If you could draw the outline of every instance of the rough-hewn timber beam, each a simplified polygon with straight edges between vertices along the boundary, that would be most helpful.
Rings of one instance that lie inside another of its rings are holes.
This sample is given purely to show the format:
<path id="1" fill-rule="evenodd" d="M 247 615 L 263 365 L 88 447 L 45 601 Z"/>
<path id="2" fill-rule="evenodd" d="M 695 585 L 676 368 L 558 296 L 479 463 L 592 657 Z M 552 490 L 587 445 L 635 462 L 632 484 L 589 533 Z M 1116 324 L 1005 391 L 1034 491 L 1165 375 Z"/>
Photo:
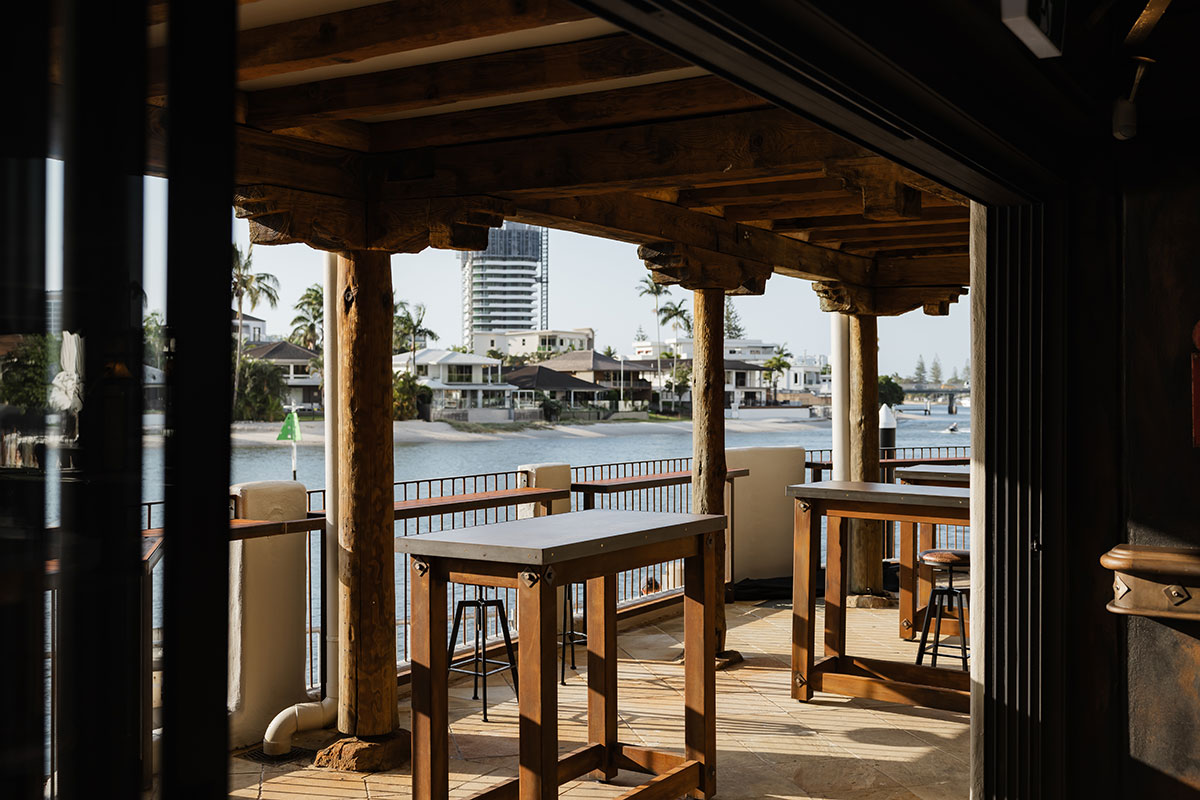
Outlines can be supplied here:
<path id="1" fill-rule="evenodd" d="M 397 252 L 419 252 L 427 247 L 469 251 L 486 249 L 488 242 L 488 230 L 502 225 L 510 205 L 504 201 L 488 197 L 465 197 L 401 201 L 385 201 L 373 203 L 368 212 L 369 248 Z"/>
<path id="2" fill-rule="evenodd" d="M 238 81 L 248 81 L 315 68 L 354 63 L 375 57 L 587 19 L 591 15 L 563 0 L 399 0 L 354 8 L 240 31 L 238 37 Z M 155 6 L 166 7 L 157 1 L 151 5 L 151 22 L 155 20 Z M 244 4 L 256 0 L 238 0 Z"/>
<path id="3" fill-rule="evenodd" d="M 765 108 L 769 103 L 717 77 L 701 77 L 493 107 L 374 123 L 370 127 L 370 150 L 383 152 L 524 137 L 677 118 Z"/>
<path id="4" fill-rule="evenodd" d="M 263 184 L 235 187 L 234 204 L 238 218 L 248 219 L 251 244 L 266 245 L 304 243 L 318 249 L 336 252 L 367 249 L 366 217 L 362 201 Z"/>
<path id="5" fill-rule="evenodd" d="M 948 314 L 948 306 L 968 291 L 963 286 L 925 287 L 893 287 L 879 288 L 841 283 L 815 282 L 812 287 L 819 297 L 821 311 L 844 313 L 857 316 L 897 316 L 922 307 L 927 315 L 939 316 Z"/>
<path id="6" fill-rule="evenodd" d="M 968 229 L 968 221 L 964 219 L 960 222 L 910 225 L 906 224 L 873 227 L 845 228 L 835 231 L 821 231 L 810 234 L 806 240 L 812 243 L 839 242 L 847 243 L 864 241 L 924 238 L 940 238 L 948 236 L 958 236 L 965 242 Z"/>
<path id="7" fill-rule="evenodd" d="M 720 290 L 728 294 L 741 295 L 761 295 L 765 290 L 765 283 L 773 273 L 769 265 L 709 251 L 700 250 L 675 242 L 643 245 L 638 248 L 638 256 L 651 271 L 654 282 L 665 285 L 678 285 L 691 290 Z"/>
<path id="8" fill-rule="evenodd" d="M 660 242 L 676 242 L 694 249 L 768 265 L 780 274 L 812 280 L 846 281 L 860 284 L 869 282 L 873 262 L 867 258 L 839 252 L 663 202 L 635 195 L 597 195 L 543 200 L 523 199 L 515 201 L 508 219 L 641 244 Z"/>
<path id="9" fill-rule="evenodd" d="M 797 195 L 803 195 L 807 199 L 843 198 L 847 193 L 845 181 L 839 178 L 818 177 L 805 179 L 794 179 L 702 188 L 680 191 L 676 203 L 686 208 L 723 207 L 737 205 L 775 203 L 795 200 Z"/>
<path id="10" fill-rule="evenodd" d="M 890 227 L 896 224 L 891 221 L 870 220 L 858 213 L 838 215 L 816 215 L 776 219 L 772 222 L 771 229 L 781 233 L 795 233 L 834 232 L 847 229 L 865 229 L 873 227 Z M 904 223 L 906 228 L 910 228 L 953 221 L 967 222 L 969 217 L 968 209 L 952 206 L 930 207 L 923 197 L 923 205 L 919 219 L 908 220 Z"/>
<path id="11" fill-rule="evenodd" d="M 887 162 L 882 163 L 873 159 L 849 159 L 834 161 L 827 164 L 826 170 L 828 174 L 843 178 L 848 184 L 861 191 L 863 216 L 873 220 L 896 221 L 920 218 L 922 204 L 921 191 L 904 182 L 901 168 Z"/>
<path id="12" fill-rule="evenodd" d="M 247 122 L 257 128 L 274 129 L 297 126 L 312 120 L 363 118 L 496 96 L 577 86 L 599 81 L 678 70 L 689 66 L 686 62 L 626 33 L 600 38 L 498 53 L 252 92 L 248 96 Z"/>
<path id="13" fill-rule="evenodd" d="M 392 183 L 389 190 L 394 196 L 418 197 L 469 194 L 558 197 L 671 187 L 683 187 L 821 170 L 826 160 L 862 154 L 861 148 L 784 110 L 738 112 L 718 117 L 640 125 L 598 131 L 557 134 L 537 138 L 403 152 L 380 158 L 381 178 Z M 846 213 L 862 210 L 851 207 Z"/>
<path id="14" fill-rule="evenodd" d="M 873 284 L 878 287 L 933 286 L 968 285 L 970 281 L 969 257 L 965 255 L 910 258 L 899 257 L 893 258 L 876 258 L 876 269 Z"/>

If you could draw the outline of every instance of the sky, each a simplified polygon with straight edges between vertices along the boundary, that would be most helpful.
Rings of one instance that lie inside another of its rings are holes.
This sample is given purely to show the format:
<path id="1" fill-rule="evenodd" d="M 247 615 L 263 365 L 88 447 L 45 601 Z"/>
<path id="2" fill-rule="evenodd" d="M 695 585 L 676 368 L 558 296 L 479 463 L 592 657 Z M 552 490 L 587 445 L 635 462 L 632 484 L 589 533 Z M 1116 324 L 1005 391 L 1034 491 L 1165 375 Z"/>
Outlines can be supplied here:
<path id="1" fill-rule="evenodd" d="M 653 299 L 637 295 L 637 285 L 646 272 L 634 245 L 554 230 L 550 233 L 550 324 L 552 328 L 594 327 L 598 350 L 610 345 L 619 353 L 629 354 L 639 324 L 650 338 L 654 337 Z M 807 281 L 776 275 L 767 282 L 764 296 L 733 298 L 748 337 L 776 344 L 786 343 L 793 354 L 829 354 L 829 315 L 819 310 L 817 298 Z M 920 355 L 929 366 L 937 356 L 947 377 L 967 364 L 970 347 L 969 299 L 963 296 L 946 317 L 929 317 L 916 310 L 899 317 L 882 317 L 879 322 L 879 373 L 910 376 Z M 461 301 L 458 253 L 429 249 L 419 254 L 397 254 L 391 258 L 393 287 L 397 298 L 427 305 L 426 325 L 439 334 L 438 346 L 461 345 Z M 326 254 L 301 244 L 253 248 L 254 270 L 274 274 L 280 282 L 280 302 L 276 309 L 263 305 L 245 311 L 266 320 L 267 334 L 287 336 L 294 313 L 293 305 L 308 286 L 322 283 Z M 145 286 L 149 310 L 165 310 L 166 181 L 149 177 L 145 179 Z M 48 211 L 48 283 L 52 289 L 61 284 L 61 161 L 49 161 Z M 232 239 L 244 250 L 248 245 L 248 222 L 234 219 L 231 212 Z M 668 300 L 686 299 L 691 307 L 690 292 L 672 286 Z"/>

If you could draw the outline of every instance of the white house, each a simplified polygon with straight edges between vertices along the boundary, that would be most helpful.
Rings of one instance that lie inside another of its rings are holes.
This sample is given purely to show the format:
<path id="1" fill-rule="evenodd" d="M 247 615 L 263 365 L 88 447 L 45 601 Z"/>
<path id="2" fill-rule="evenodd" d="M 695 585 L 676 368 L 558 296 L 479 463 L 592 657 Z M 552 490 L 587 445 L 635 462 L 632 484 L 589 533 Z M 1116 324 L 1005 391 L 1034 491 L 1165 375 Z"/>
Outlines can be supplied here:
<path id="1" fill-rule="evenodd" d="M 741 360 L 726 358 L 724 362 L 725 372 L 725 404 L 726 408 L 764 405 L 769 398 L 770 385 L 762 366 Z M 676 402 L 691 402 L 690 386 L 677 394 L 666 387 L 672 381 L 671 376 L 677 364 L 680 370 L 692 367 L 692 359 L 664 357 L 661 359 L 663 380 L 659 380 L 658 363 L 654 358 L 626 362 L 627 369 L 638 369 L 649 381 L 664 403 L 670 404 Z"/>
<path id="2" fill-rule="evenodd" d="M 266 340 L 265 325 L 265 320 L 244 312 L 242 318 L 243 342 L 258 343 Z M 235 338 L 238 333 L 238 315 L 236 309 L 231 309 L 231 333 Z"/>
<path id="3" fill-rule="evenodd" d="M 484 332 L 477 332 L 473 334 L 472 348 L 474 353 L 483 355 L 492 350 L 498 351 L 505 356 L 519 356 L 539 354 L 549 356 L 567 352 L 593 349 L 595 334 L 593 328 L 579 328 L 568 330 L 515 330 Z"/>
<path id="4" fill-rule="evenodd" d="M 787 359 L 791 364 L 791 368 L 785 372 L 778 382 L 779 393 L 807 393 L 821 397 L 830 396 L 832 392 L 832 377 L 826 355 L 809 355 L 805 354 Z"/>
<path id="5" fill-rule="evenodd" d="M 779 376 L 776 386 L 781 400 L 791 399 L 786 395 L 804 393 L 819 396 L 830 396 L 832 387 L 827 355 L 803 355 L 786 358 L 792 367 Z M 761 365 L 775 355 L 777 345 L 757 339 L 726 339 L 723 348 L 725 358 Z M 633 348 L 636 359 L 653 360 L 658 354 L 677 353 L 681 360 L 690 360 L 693 356 L 693 339 L 680 337 L 667 339 L 660 343 L 645 341 L 633 342 Z M 763 385 L 769 386 L 770 381 L 764 378 Z M 664 358 L 664 366 L 668 359 Z"/>
<path id="6" fill-rule="evenodd" d="M 726 358 L 731 358 L 752 363 L 760 363 L 769 359 L 775 352 L 777 345 L 754 339 L 725 339 L 723 351 Z M 633 342 L 634 357 L 641 359 L 655 359 L 660 353 L 675 353 L 682 359 L 690 359 L 694 357 L 693 341 L 690 337 L 668 338 L 664 342 L 637 341 Z"/>
<path id="7" fill-rule="evenodd" d="M 501 376 L 501 360 L 475 354 L 442 349 L 423 348 L 412 354 L 403 352 L 392 357 L 393 373 L 408 373 L 414 366 L 418 384 L 432 389 L 432 419 L 448 419 L 471 422 L 506 422 L 512 420 L 512 393 L 516 387 L 505 383 Z"/>
<path id="8" fill-rule="evenodd" d="M 285 406 L 298 409 L 313 410 L 321 407 L 323 402 L 320 371 L 312 368 L 312 360 L 319 357 L 318 352 L 284 341 L 279 341 L 247 349 L 244 353 L 245 357 L 264 360 L 281 368 L 286 388 Z"/>

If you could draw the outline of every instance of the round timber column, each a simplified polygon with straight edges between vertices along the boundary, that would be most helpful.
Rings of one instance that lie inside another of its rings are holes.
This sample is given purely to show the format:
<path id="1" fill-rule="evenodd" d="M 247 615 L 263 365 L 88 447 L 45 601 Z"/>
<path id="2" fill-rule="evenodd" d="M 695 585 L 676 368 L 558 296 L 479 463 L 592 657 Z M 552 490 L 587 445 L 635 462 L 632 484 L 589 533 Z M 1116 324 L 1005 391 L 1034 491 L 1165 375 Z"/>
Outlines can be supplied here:
<path id="1" fill-rule="evenodd" d="M 878 482 L 880 478 L 878 412 L 878 349 L 877 316 L 855 315 L 850 317 L 850 481 Z M 875 594 L 883 591 L 883 530 L 881 521 L 853 520 L 849 539 L 849 575 L 847 589 L 849 594 Z"/>
<path id="2" fill-rule="evenodd" d="M 693 452 L 692 511 L 699 514 L 723 514 L 726 473 L 724 406 L 725 373 L 724 366 L 724 290 L 707 288 L 694 290 L 693 371 L 692 412 L 693 420 Z M 725 535 L 719 535 L 716 546 L 717 648 L 719 653 L 726 650 L 725 635 L 727 629 L 724 610 L 725 584 Z"/>
<path id="3" fill-rule="evenodd" d="M 356 251 L 340 255 L 338 272 L 337 327 L 340 354 L 338 404 L 339 439 L 338 472 L 340 571 L 339 625 L 340 655 L 339 732 L 356 737 L 389 736 L 398 729 L 394 553 L 391 341 L 393 312 L 389 253 L 373 251 Z"/>

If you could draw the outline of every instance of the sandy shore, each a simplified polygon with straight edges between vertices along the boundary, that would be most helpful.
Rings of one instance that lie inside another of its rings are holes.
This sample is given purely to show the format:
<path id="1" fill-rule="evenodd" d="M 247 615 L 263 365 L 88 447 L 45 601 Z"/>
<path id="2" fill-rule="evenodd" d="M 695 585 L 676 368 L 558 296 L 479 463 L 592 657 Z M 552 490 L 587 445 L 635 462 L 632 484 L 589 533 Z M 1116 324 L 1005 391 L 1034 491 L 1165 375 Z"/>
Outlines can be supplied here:
<path id="1" fill-rule="evenodd" d="M 393 440 L 398 443 L 493 441 L 522 438 L 592 438 L 669 433 L 691 436 L 692 422 L 608 422 L 579 425 L 564 424 L 510 431 L 469 432 L 457 430 L 448 423 L 410 420 L 393 422 Z M 830 426 L 827 421 L 812 420 L 798 421 L 780 419 L 748 420 L 726 420 L 726 431 L 744 433 L 764 433 L 822 429 Z M 231 427 L 231 440 L 236 444 L 270 444 L 275 442 L 280 428 L 280 423 L 238 422 Z M 300 446 L 324 445 L 324 422 L 300 422 L 302 438 Z"/>

